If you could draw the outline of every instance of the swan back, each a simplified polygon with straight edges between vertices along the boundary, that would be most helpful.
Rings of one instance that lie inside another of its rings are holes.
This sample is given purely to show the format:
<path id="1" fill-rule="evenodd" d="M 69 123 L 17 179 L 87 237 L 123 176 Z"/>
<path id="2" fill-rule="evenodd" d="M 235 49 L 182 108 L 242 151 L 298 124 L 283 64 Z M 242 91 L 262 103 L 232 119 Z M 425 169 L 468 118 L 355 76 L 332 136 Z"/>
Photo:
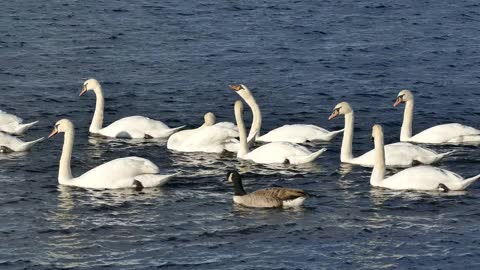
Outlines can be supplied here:
<path id="1" fill-rule="evenodd" d="M 138 157 L 127 157 L 116 159 L 103 164 L 88 171 L 79 177 L 72 179 L 72 183 L 77 186 L 92 188 L 115 188 L 130 187 L 135 177 L 144 174 L 157 174 L 160 172 L 158 167 L 150 161 L 146 159 Z"/>

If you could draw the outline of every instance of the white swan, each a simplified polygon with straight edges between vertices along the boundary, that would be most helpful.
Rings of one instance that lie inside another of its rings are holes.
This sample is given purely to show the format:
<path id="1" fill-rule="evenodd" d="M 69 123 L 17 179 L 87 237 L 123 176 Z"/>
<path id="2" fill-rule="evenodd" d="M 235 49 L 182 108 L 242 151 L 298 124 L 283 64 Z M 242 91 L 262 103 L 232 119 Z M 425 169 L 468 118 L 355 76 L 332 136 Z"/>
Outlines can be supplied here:
<path id="1" fill-rule="evenodd" d="M 204 117 L 205 121 L 203 125 L 195 129 L 183 130 L 176 133 L 169 137 L 167 144 L 167 149 L 183 152 L 196 152 L 219 153 L 223 152 L 225 149 L 225 145 L 231 142 L 236 137 L 238 137 L 238 131 L 229 127 L 226 127 L 215 123 L 215 115 L 209 111 Z"/>
<path id="2" fill-rule="evenodd" d="M 66 119 L 62 119 L 56 123 L 52 132 L 49 136 L 49 138 L 61 132 L 65 133 L 64 138 L 64 142 L 59 167 L 59 171 L 58 180 L 60 185 L 83 187 L 81 188 L 104 189 L 133 188 L 138 190 L 147 187 L 162 186 L 177 174 L 167 175 L 159 175 L 159 168 L 149 160 L 137 157 L 128 157 L 120 158 L 110 161 L 90 170 L 79 177 L 73 178 L 71 171 L 71 161 L 74 139 L 74 126 L 70 120 Z"/>
<path id="3" fill-rule="evenodd" d="M 37 121 L 25 124 L 21 124 L 23 123 L 23 119 L 11 114 L 9 114 L 0 110 L 0 131 L 12 134 L 19 135 L 24 133 L 31 127 L 37 123 L 39 122 Z"/>
<path id="4" fill-rule="evenodd" d="M 21 152 L 30 150 L 32 146 L 39 142 L 44 140 L 44 138 L 43 137 L 33 141 L 27 142 L 25 142 L 13 136 L 0 132 L 0 153 Z"/>
<path id="5" fill-rule="evenodd" d="M 440 154 L 432 150 L 408 143 L 393 143 L 385 146 L 386 165 L 394 167 L 410 167 L 416 162 L 427 164 L 431 164 L 438 161 L 454 151 Z M 374 149 L 358 157 L 354 158 L 352 152 L 352 148 L 354 129 L 354 112 L 349 103 L 347 102 L 342 102 L 336 105 L 329 119 L 330 120 L 340 115 L 345 115 L 345 122 L 344 133 L 342 142 L 340 160 L 345 163 L 355 164 L 367 167 L 373 167 L 375 158 Z"/>
<path id="6" fill-rule="evenodd" d="M 93 118 L 89 129 L 90 133 L 103 135 L 107 137 L 126 138 L 166 138 L 183 127 L 170 128 L 162 122 L 142 116 L 132 116 L 123 118 L 116 121 L 106 127 L 103 127 L 104 105 L 104 99 L 102 89 L 100 83 L 95 79 L 90 79 L 84 82 L 82 90 L 79 96 L 84 95 L 87 91 L 93 90 L 96 96 L 96 106 Z"/>
<path id="7" fill-rule="evenodd" d="M 404 90 L 400 91 L 394 104 L 394 108 L 404 101 L 405 105 L 403 123 L 401 128 L 400 141 L 405 142 L 427 143 L 436 144 L 471 144 L 480 143 L 480 130 L 457 123 L 453 123 L 438 125 L 427 129 L 413 136 L 412 135 L 414 104 L 414 97 L 410 90 Z"/>
<path id="8" fill-rule="evenodd" d="M 472 178 L 464 179 L 457 174 L 447 170 L 429 166 L 421 166 L 409 168 L 399 172 L 385 179 L 385 170 L 386 172 L 384 146 L 383 131 L 381 125 L 374 125 L 372 129 L 372 134 L 375 146 L 375 161 L 370 180 L 370 184 L 373 186 L 399 190 L 439 190 L 443 191 L 454 190 L 463 190 L 466 188 L 476 180 L 480 178 L 480 174 Z"/>
<path id="9" fill-rule="evenodd" d="M 257 141 L 264 142 L 283 142 L 300 143 L 304 143 L 310 141 L 330 141 L 344 130 L 333 131 L 329 131 L 323 128 L 314 125 L 302 124 L 292 124 L 290 125 L 284 125 L 278 128 L 274 129 L 270 131 L 264 135 L 257 138 Z"/>
<path id="10" fill-rule="evenodd" d="M 236 101 L 234 107 L 237 124 L 239 131 L 240 143 L 240 147 L 237 153 L 237 157 L 241 159 L 250 160 L 259 163 L 269 164 L 270 163 L 282 163 L 299 164 L 311 162 L 323 153 L 327 149 L 325 148 L 313 153 L 304 147 L 299 145 L 288 142 L 274 142 L 263 145 L 250 152 L 248 146 L 245 126 L 243 120 L 243 103 L 240 101 Z"/>
<path id="11" fill-rule="evenodd" d="M 172 135 L 167 142 L 167 148 L 173 150 L 184 152 L 201 152 L 220 153 L 224 151 L 237 152 L 239 148 L 239 141 L 234 138 L 238 137 L 238 129 L 233 123 L 225 122 L 216 123 L 216 118 L 214 114 L 209 111 L 204 117 L 204 124 L 197 129 L 183 130 Z M 245 85 L 241 84 L 228 86 L 244 99 L 250 107 L 252 111 L 253 117 L 249 140 L 249 144 L 253 144 L 255 142 L 256 134 L 260 131 L 262 118 L 260 109 L 250 90 Z"/>

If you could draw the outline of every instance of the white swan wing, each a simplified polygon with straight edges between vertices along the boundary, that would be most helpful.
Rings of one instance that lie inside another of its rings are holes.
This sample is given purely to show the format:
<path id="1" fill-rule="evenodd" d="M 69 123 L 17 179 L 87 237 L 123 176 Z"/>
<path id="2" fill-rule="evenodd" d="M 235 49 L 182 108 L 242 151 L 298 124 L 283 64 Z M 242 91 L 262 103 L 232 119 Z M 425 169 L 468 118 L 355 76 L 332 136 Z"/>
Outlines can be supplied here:
<path id="1" fill-rule="evenodd" d="M 247 154 L 242 158 L 251 160 L 257 163 L 283 163 L 287 161 L 293 157 L 301 157 L 308 156 L 312 153 L 306 148 L 300 145 L 295 144 L 287 142 L 273 142 L 260 146 Z"/>
<path id="2" fill-rule="evenodd" d="M 155 138 L 159 138 L 166 137 L 172 133 L 169 133 L 170 129 L 167 125 L 160 121 L 151 119 L 147 117 L 141 116 L 130 116 L 118 120 L 114 122 L 108 126 L 98 131 L 102 135 L 110 137 L 140 138 L 144 138 L 148 136 Z"/>
<path id="3" fill-rule="evenodd" d="M 3 131 L 9 133 L 15 133 L 20 124 L 24 121 L 20 118 L 14 115 L 6 113 L 7 112 L 0 111 L 0 131 Z"/>
<path id="4" fill-rule="evenodd" d="M 0 127 L 1 125 L 12 124 L 21 124 L 23 121 L 24 120 L 14 115 L 6 113 L 6 112 L 0 110 Z"/>
<path id="5" fill-rule="evenodd" d="M 385 156 L 386 166 L 397 167 L 407 167 L 411 166 L 416 161 L 425 164 L 430 164 L 437 161 L 439 154 L 429 149 L 416 145 L 409 143 L 405 143 L 402 142 L 386 145 L 385 146 Z M 374 163 L 375 156 L 375 152 L 373 149 L 368 152 L 358 157 L 353 159 L 350 163 L 357 164 L 368 167 L 373 167 Z"/>
<path id="6" fill-rule="evenodd" d="M 417 134 L 408 140 L 408 141 L 423 143 L 449 143 L 462 142 L 461 137 L 475 137 L 480 141 L 480 130 L 467 126 L 457 123 L 450 123 L 448 124 L 438 125 L 427 129 Z"/>
<path id="7" fill-rule="evenodd" d="M 320 140 L 328 140 L 329 135 L 330 131 L 314 125 L 298 124 L 294 124 L 292 125 L 285 125 L 275 129 L 258 138 L 259 141 L 272 142 L 282 142 L 303 143 L 307 141 Z"/>
<path id="8" fill-rule="evenodd" d="M 215 126 L 216 126 L 222 127 L 234 130 L 238 132 L 238 128 L 237 127 L 234 123 L 230 122 L 218 122 L 220 123 L 216 123 Z"/>
<path id="9" fill-rule="evenodd" d="M 159 168 L 149 160 L 137 157 L 126 157 L 116 159 L 103 164 L 88 171 L 82 175 L 72 180 L 76 187 L 77 186 L 88 188 L 97 188 L 101 189 L 108 188 L 128 188 L 132 187 L 134 178 L 137 176 L 147 174 L 159 174 Z"/>
<path id="10" fill-rule="evenodd" d="M 382 186 L 387 188 L 401 190 L 413 189 L 414 190 L 438 190 L 438 184 L 444 184 L 452 190 L 456 190 L 462 183 L 464 181 L 462 177 L 455 173 L 439 168 L 428 166 L 419 166 L 417 167 L 409 168 L 389 177 L 382 181 Z"/>
<path id="11" fill-rule="evenodd" d="M 218 153 L 222 152 L 225 148 L 225 144 L 231 141 L 232 138 L 238 136 L 238 132 L 232 129 L 221 126 L 214 125 L 212 126 L 203 126 L 194 130 L 190 130 L 188 133 L 180 132 L 180 137 L 173 135 L 173 139 L 169 139 L 167 143 L 167 147 L 174 150 L 186 152 L 203 152 Z"/>

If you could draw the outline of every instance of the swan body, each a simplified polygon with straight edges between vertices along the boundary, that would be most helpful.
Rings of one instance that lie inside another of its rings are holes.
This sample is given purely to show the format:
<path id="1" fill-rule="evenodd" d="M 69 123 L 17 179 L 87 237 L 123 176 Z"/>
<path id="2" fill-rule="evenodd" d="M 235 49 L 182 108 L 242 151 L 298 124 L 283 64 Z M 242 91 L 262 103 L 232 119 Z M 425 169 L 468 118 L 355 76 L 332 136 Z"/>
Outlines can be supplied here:
<path id="1" fill-rule="evenodd" d="M 108 137 L 119 138 L 166 138 L 170 136 L 178 130 L 184 127 L 170 128 L 166 125 L 160 121 L 154 120 L 147 117 L 141 116 L 130 116 L 118 120 L 106 127 L 96 131 L 91 133 L 93 133 Z"/>
<path id="2" fill-rule="evenodd" d="M 375 147 L 375 163 L 370 180 L 371 185 L 374 186 L 398 190 L 423 190 L 427 191 L 440 190 L 463 190 L 478 179 L 480 178 L 480 174 L 474 177 L 466 179 L 463 178 L 457 174 L 450 171 L 430 166 L 420 166 L 406 169 L 385 179 L 385 155 L 384 148 L 383 131 L 380 125 L 375 125 L 372 131 L 372 135 L 374 139 Z"/>
<path id="3" fill-rule="evenodd" d="M 184 152 L 199 152 L 220 153 L 224 151 L 237 152 L 239 148 L 239 141 L 234 138 L 238 137 L 238 128 L 233 123 L 227 122 L 222 122 L 216 123 L 216 118 L 214 114 L 210 112 L 204 115 L 204 124 L 197 129 L 183 130 L 172 135 L 167 142 L 167 148 L 173 150 Z M 251 144 L 255 142 L 256 134 L 260 131 L 261 125 L 261 111 L 252 94 L 246 86 L 242 85 L 231 85 L 230 88 L 232 89 L 245 100 L 252 110 L 253 116 L 253 120 L 249 142 Z"/>
<path id="4" fill-rule="evenodd" d="M 3 132 L 11 134 L 19 135 L 24 133 L 31 127 L 37 123 L 39 122 L 37 121 L 25 124 L 23 124 L 23 119 L 11 114 L 9 114 L 0 110 L 0 131 Z"/>
<path id="5" fill-rule="evenodd" d="M 120 119 L 116 121 L 107 127 L 103 127 L 104 101 L 103 92 L 100 83 L 94 79 L 90 79 L 84 82 L 82 91 L 79 96 L 81 96 L 87 92 L 93 90 L 96 95 L 96 106 L 95 111 L 89 130 L 93 134 L 97 134 L 108 137 L 121 138 L 166 138 L 183 127 L 169 128 L 167 125 L 160 121 L 151 119 L 143 116 L 133 116 Z"/>
<path id="6" fill-rule="evenodd" d="M 313 153 L 304 147 L 290 142 L 274 142 L 263 145 L 251 151 L 249 149 L 247 142 L 245 127 L 243 120 L 243 105 L 241 101 L 235 101 L 235 114 L 237 125 L 239 129 L 240 145 L 239 151 L 237 153 L 237 158 L 249 160 L 258 163 L 263 163 L 267 164 L 272 163 L 282 163 L 299 164 L 311 162 L 320 156 L 327 149 L 325 148 Z"/>
<path id="7" fill-rule="evenodd" d="M 405 103 L 404 117 L 401 129 L 400 141 L 405 142 L 425 143 L 436 144 L 473 144 L 480 143 L 480 130 L 457 123 L 453 123 L 438 125 L 427 129 L 415 135 L 412 135 L 413 123 L 414 97 L 410 90 L 404 90 L 400 91 L 394 104 L 395 107 L 402 103 Z"/>
<path id="8" fill-rule="evenodd" d="M 340 133 L 344 130 L 333 131 L 329 131 L 323 128 L 314 125 L 300 124 L 293 124 L 291 125 L 285 125 L 275 129 L 258 138 L 257 140 L 263 142 L 283 142 L 300 143 L 304 143 L 310 141 L 330 141 Z"/>
<path id="9" fill-rule="evenodd" d="M 266 208 L 289 207 L 294 207 L 301 206 L 308 197 L 308 194 L 304 191 L 300 189 L 282 188 L 267 188 L 258 190 L 247 194 L 243 188 L 240 175 L 235 171 L 227 173 L 227 180 L 233 182 L 234 186 L 234 192 L 233 201 L 237 204 L 248 207 Z"/>
<path id="10" fill-rule="evenodd" d="M 31 150 L 32 146 L 39 142 L 44 140 L 44 138 L 40 138 L 36 140 L 28 142 L 25 142 L 15 137 L 2 132 L 0 132 L 0 146 L 4 149 L 0 152 L 21 152 Z"/>
<path id="11" fill-rule="evenodd" d="M 231 129 L 215 125 L 210 126 L 202 126 L 196 129 L 186 130 L 174 134 L 167 140 L 167 148 L 173 150 L 184 152 L 196 152 L 219 153 L 223 152 L 225 149 L 225 145 L 232 139 L 238 136 L 238 132 Z"/>
<path id="12" fill-rule="evenodd" d="M 177 174 L 167 175 L 159 175 L 160 169 L 150 161 L 146 159 L 138 157 L 128 157 L 120 158 L 110 161 L 88 171 L 82 175 L 75 178 L 72 176 L 70 163 L 73 149 L 74 135 L 74 125 L 67 119 L 63 119 L 58 121 L 49 137 L 51 137 L 61 132 L 65 132 L 65 138 L 60 163 L 58 180 L 60 185 L 72 186 L 95 189 L 102 189 L 137 188 L 160 186 L 167 182 Z"/>
<path id="13" fill-rule="evenodd" d="M 454 151 L 440 154 L 432 150 L 416 145 L 409 143 L 400 142 L 397 143 L 385 145 L 385 152 L 386 166 L 393 167 L 412 167 L 415 163 L 430 164 L 437 162 Z M 373 167 L 375 159 L 375 151 L 372 150 L 358 157 L 353 157 L 352 149 L 354 129 L 354 112 L 349 103 L 347 102 L 342 102 L 336 105 L 329 119 L 330 120 L 340 115 L 345 115 L 345 121 L 344 134 L 342 142 L 340 160 L 345 163 L 354 164 L 366 167 Z"/>

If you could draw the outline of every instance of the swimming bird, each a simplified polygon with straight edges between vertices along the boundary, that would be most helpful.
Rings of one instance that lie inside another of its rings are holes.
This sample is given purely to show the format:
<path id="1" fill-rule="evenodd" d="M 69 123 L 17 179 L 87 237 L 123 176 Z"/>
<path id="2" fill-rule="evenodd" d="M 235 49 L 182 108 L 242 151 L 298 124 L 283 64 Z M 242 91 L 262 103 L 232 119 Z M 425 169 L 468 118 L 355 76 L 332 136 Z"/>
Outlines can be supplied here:
<path id="1" fill-rule="evenodd" d="M 9 114 L 0 110 L 0 131 L 3 132 L 16 135 L 20 135 L 24 133 L 31 127 L 37 123 L 39 122 L 37 121 L 29 123 L 23 124 L 23 119 L 11 114 Z"/>
<path id="2" fill-rule="evenodd" d="M 436 144 L 475 144 L 480 143 L 480 130 L 475 128 L 457 123 L 451 123 L 439 125 L 429 128 L 417 134 L 412 136 L 414 105 L 414 96 L 410 90 L 405 89 L 400 91 L 393 106 L 396 107 L 402 103 L 405 103 L 405 107 L 403 120 L 400 137 L 400 141 L 405 142 L 425 143 Z"/>
<path id="3" fill-rule="evenodd" d="M 35 140 L 33 141 L 25 142 L 11 135 L 1 132 L 0 133 L 0 148 L 1 146 L 0 152 L 2 153 L 21 152 L 30 150 L 33 146 L 39 142 L 43 141 L 44 139 L 43 137 Z"/>
<path id="4" fill-rule="evenodd" d="M 272 163 L 282 163 L 299 164 L 311 162 L 320 156 L 327 149 L 324 148 L 312 153 L 306 148 L 300 145 L 288 142 L 274 142 L 263 145 L 250 151 L 247 141 L 245 126 L 243 120 L 243 103 L 237 99 L 234 106 L 235 116 L 239 131 L 240 143 L 240 147 L 237 153 L 238 159 L 250 160 L 257 163 L 263 163 L 267 164 Z"/>
<path id="5" fill-rule="evenodd" d="M 370 180 L 370 184 L 376 187 L 380 187 L 397 190 L 413 190 L 436 191 L 440 191 L 444 192 L 450 190 L 454 191 L 467 189 L 467 187 L 480 178 L 480 174 L 476 176 L 466 179 L 455 173 L 444 169 L 430 166 L 419 166 L 406 169 L 399 172 L 389 177 L 385 178 L 385 156 L 383 130 L 380 125 L 374 125 L 372 129 L 372 135 L 375 146 L 375 161 Z"/>
<path id="6" fill-rule="evenodd" d="M 96 106 L 93 118 L 89 130 L 93 134 L 97 134 L 108 137 L 119 138 L 146 138 L 144 139 L 153 138 L 166 138 L 185 126 L 170 128 L 167 125 L 160 121 L 151 119 L 143 116 L 132 116 L 123 118 L 116 121 L 106 127 L 103 127 L 104 109 L 104 100 L 102 87 L 96 79 L 89 79 L 84 82 L 82 90 L 79 95 L 80 97 L 89 91 L 93 91 L 96 96 Z"/>
<path id="7" fill-rule="evenodd" d="M 73 123 L 67 119 L 62 119 L 56 123 L 51 133 L 48 137 L 50 138 L 60 133 L 64 133 L 64 142 L 61 156 L 59 166 L 58 182 L 62 185 L 94 189 L 107 189 L 134 188 L 139 191 L 144 188 L 163 185 L 178 174 L 161 175 L 158 167 L 148 159 L 137 157 L 125 157 L 112 160 L 90 170 L 78 177 L 73 177 L 71 170 L 71 160 L 73 149 L 75 131 Z"/>
<path id="8" fill-rule="evenodd" d="M 277 187 L 261 189 L 247 194 L 243 187 L 241 177 L 237 171 L 231 171 L 227 173 L 227 181 L 233 182 L 234 190 L 234 194 L 233 199 L 234 203 L 248 207 L 266 208 L 285 207 L 292 207 L 301 206 L 308 197 L 308 195 L 303 189 L 281 188 Z"/>
<path id="9" fill-rule="evenodd" d="M 433 150 L 409 143 L 401 142 L 385 145 L 386 166 L 393 167 L 410 167 L 416 163 L 431 164 L 440 160 L 454 151 L 439 154 Z M 367 167 L 372 167 L 375 161 L 373 149 L 358 157 L 353 157 L 352 149 L 354 130 L 354 111 L 348 102 L 341 102 L 335 106 L 329 120 L 333 119 L 340 115 L 344 115 L 345 121 L 344 133 L 341 148 L 340 160 L 345 163 L 361 165 Z"/>

